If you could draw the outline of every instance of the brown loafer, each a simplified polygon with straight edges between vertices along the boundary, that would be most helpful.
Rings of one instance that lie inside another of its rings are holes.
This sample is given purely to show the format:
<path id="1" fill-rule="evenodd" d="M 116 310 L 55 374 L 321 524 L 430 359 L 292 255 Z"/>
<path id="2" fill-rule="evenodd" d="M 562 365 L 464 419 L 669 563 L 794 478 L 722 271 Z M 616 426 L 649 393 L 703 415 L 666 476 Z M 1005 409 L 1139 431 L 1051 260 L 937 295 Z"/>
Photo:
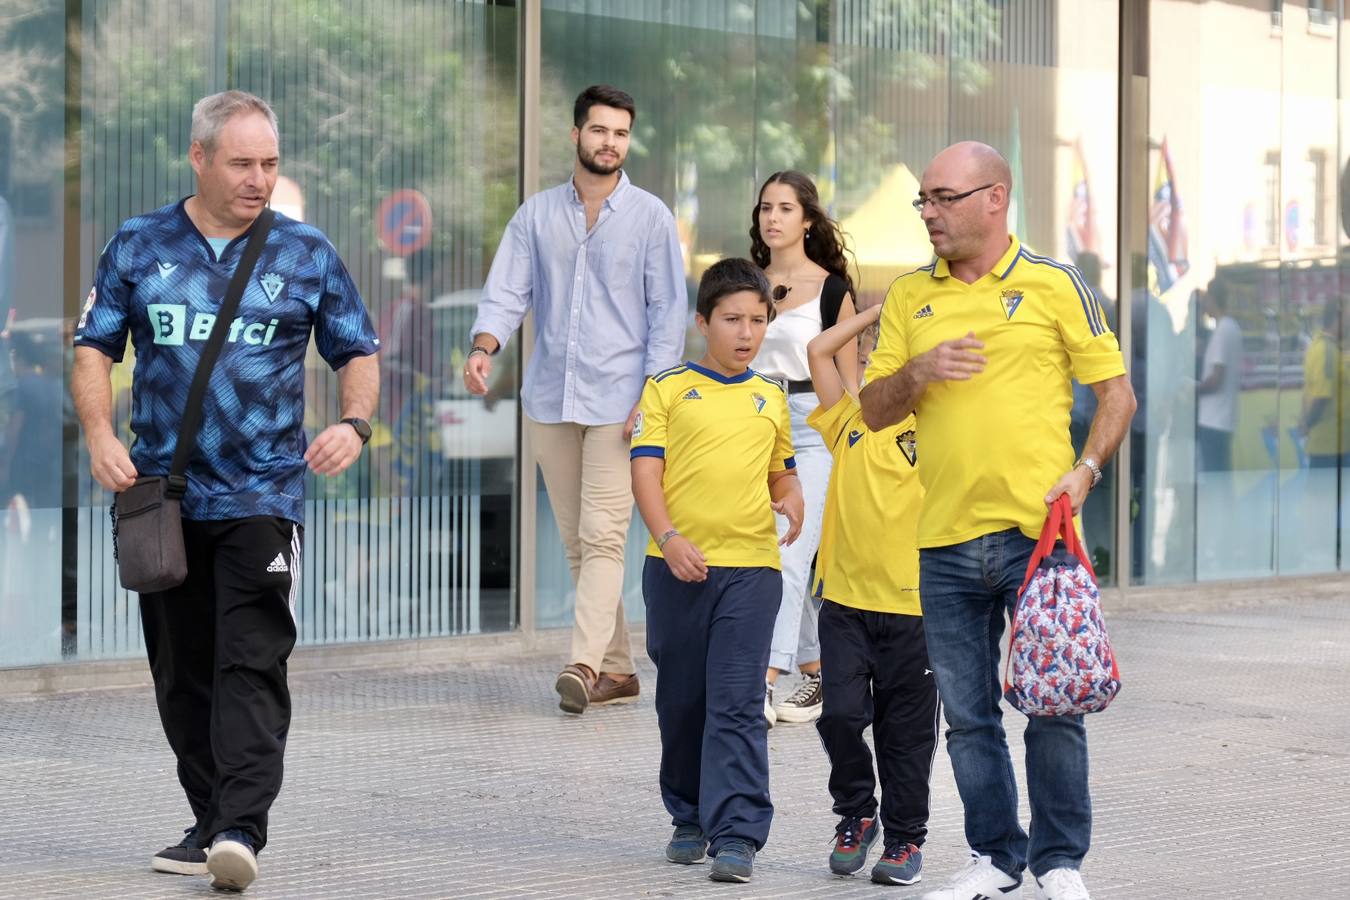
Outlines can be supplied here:
<path id="1" fill-rule="evenodd" d="M 623 681 L 616 681 L 607 674 L 602 673 L 590 692 L 588 701 L 593 705 L 603 705 L 627 703 L 635 702 L 639 695 L 640 685 L 636 674 Z"/>
<path id="2" fill-rule="evenodd" d="M 559 708 L 566 712 L 578 715 L 584 713 L 590 700 L 590 695 L 594 685 L 594 678 L 587 669 L 575 664 L 565 666 L 559 675 L 555 684 L 555 689 L 560 697 Z"/>

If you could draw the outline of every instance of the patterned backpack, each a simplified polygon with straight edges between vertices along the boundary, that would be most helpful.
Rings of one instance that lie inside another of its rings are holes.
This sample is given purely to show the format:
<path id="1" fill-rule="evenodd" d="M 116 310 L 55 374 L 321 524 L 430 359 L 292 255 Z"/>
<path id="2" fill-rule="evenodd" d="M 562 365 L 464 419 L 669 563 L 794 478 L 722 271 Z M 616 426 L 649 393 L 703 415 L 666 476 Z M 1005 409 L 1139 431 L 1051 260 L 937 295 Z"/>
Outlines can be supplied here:
<path id="1" fill-rule="evenodd" d="M 1004 683 L 1004 696 L 1013 706 L 1030 716 L 1074 715 L 1101 711 L 1111 703 L 1121 687 L 1120 674 L 1103 620 L 1096 576 L 1076 534 L 1070 500 L 1066 493 L 1053 504 L 1029 564 L 1013 620 Z"/>

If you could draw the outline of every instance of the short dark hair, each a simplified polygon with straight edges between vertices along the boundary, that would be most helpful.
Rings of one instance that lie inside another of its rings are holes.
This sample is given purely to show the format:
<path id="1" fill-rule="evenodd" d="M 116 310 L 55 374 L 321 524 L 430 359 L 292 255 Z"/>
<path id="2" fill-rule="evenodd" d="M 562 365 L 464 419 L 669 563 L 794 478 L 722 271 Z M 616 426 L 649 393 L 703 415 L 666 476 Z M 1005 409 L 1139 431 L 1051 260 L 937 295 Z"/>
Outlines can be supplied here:
<path id="1" fill-rule="evenodd" d="M 1206 289 L 1206 293 L 1209 298 L 1220 311 L 1227 311 L 1229 298 L 1227 285 L 1221 278 L 1215 277 L 1209 284 Z"/>
<path id="2" fill-rule="evenodd" d="M 770 285 L 763 271 L 755 263 L 743 258 L 728 258 L 716 262 L 705 271 L 700 281 L 696 304 L 696 312 L 708 322 L 718 303 L 725 297 L 738 292 L 747 291 L 758 294 L 767 307 L 769 321 L 774 320 L 776 309 L 770 298 Z"/>
<path id="3" fill-rule="evenodd" d="M 636 117 L 635 103 L 631 95 L 617 88 L 607 85 L 592 85 L 581 92 L 576 99 L 574 106 L 574 126 L 580 128 L 586 123 L 591 106 L 600 105 L 615 108 L 628 112 L 630 116 L 630 124 Z"/>

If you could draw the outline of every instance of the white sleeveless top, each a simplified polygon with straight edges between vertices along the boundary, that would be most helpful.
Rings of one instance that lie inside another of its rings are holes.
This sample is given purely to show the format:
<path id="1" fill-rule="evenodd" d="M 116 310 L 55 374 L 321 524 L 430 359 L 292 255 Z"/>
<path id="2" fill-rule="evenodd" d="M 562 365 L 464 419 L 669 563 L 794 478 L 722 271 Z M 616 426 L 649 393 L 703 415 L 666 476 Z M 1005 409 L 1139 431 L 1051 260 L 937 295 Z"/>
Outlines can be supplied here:
<path id="1" fill-rule="evenodd" d="M 807 343 L 822 332 L 821 294 L 817 293 L 815 298 L 802 305 L 781 312 L 768 324 L 764 339 L 757 355 L 751 363 L 751 368 L 767 377 L 789 381 L 809 381 L 810 377 L 807 353 Z"/>

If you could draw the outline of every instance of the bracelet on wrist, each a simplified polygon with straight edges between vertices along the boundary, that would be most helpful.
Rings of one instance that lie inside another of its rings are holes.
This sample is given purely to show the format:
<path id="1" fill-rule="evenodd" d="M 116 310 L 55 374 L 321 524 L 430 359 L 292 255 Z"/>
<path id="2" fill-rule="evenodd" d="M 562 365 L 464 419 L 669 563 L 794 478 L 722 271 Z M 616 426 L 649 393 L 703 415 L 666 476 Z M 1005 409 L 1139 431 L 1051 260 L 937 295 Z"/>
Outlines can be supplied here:
<path id="1" fill-rule="evenodd" d="M 476 353 L 481 353 L 490 357 L 492 354 L 486 347 L 475 345 L 467 352 L 466 359 L 472 356 Z"/>
<path id="2" fill-rule="evenodd" d="M 664 546 L 674 537 L 680 534 L 677 530 L 672 528 L 665 532 L 656 539 L 656 543 L 658 550 L 663 550 Z"/>

